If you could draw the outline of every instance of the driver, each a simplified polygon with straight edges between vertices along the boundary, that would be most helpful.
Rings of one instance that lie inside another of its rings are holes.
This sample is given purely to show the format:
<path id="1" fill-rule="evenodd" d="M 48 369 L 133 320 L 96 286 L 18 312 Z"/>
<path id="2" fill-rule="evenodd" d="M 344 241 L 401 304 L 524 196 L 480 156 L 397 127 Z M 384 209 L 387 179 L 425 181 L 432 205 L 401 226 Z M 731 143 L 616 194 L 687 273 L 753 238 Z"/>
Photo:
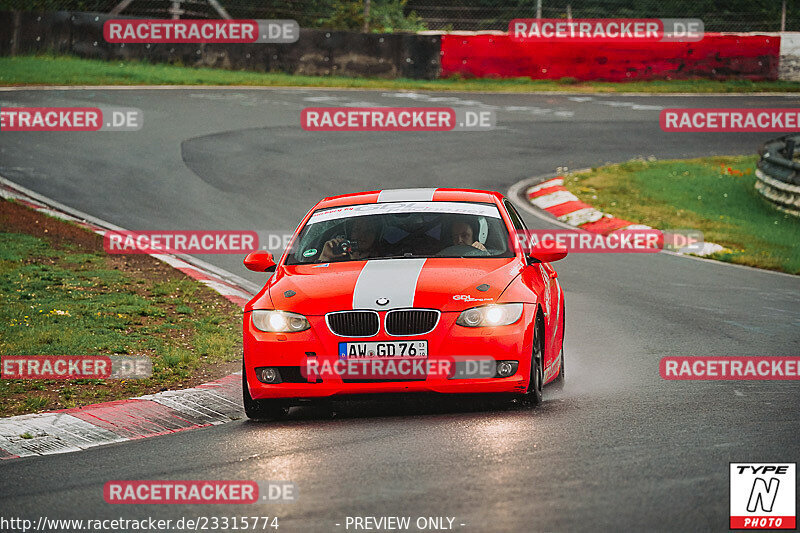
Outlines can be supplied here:
<path id="1" fill-rule="evenodd" d="M 456 219 L 451 226 L 451 234 L 453 245 L 460 245 L 471 246 L 483 251 L 487 251 L 486 247 L 480 242 L 473 237 L 475 235 L 472 224 L 468 221 L 464 219 Z"/>
<path id="2" fill-rule="evenodd" d="M 339 245 L 347 239 L 343 236 L 338 236 L 326 242 L 316 262 L 327 262 L 344 259 L 355 260 L 365 259 L 377 255 L 376 243 L 379 231 L 379 224 L 376 218 L 368 216 L 360 216 L 346 221 L 346 229 L 354 248 L 348 252 L 340 252 Z"/>

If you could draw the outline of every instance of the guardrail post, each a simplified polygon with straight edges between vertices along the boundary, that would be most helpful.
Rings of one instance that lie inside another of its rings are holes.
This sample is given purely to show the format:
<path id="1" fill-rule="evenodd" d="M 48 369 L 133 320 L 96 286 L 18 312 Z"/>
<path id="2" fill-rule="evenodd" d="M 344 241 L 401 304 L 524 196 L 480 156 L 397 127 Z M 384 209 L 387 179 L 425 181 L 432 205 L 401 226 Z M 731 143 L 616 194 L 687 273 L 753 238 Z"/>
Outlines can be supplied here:
<path id="1" fill-rule="evenodd" d="M 18 52 L 19 46 L 19 36 L 21 25 L 21 13 L 18 9 L 13 12 L 13 30 L 12 34 L 10 52 L 10 56 L 16 56 Z"/>

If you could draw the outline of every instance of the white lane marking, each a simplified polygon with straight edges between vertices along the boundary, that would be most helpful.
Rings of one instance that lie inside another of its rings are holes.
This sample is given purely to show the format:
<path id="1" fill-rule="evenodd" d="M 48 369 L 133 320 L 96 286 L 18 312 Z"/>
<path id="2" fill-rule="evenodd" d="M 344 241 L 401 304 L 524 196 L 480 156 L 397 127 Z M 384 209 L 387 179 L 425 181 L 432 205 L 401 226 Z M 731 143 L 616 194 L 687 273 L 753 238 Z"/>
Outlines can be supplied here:
<path id="1" fill-rule="evenodd" d="M 666 108 L 662 107 L 664 106 L 648 104 L 639 104 L 630 102 L 611 100 L 599 101 L 592 97 L 568 97 L 567 99 L 574 102 L 583 103 L 591 102 L 596 104 L 614 107 L 628 107 L 633 110 L 652 111 L 660 111 Z"/>
<path id="2" fill-rule="evenodd" d="M 233 296 L 249 300 L 253 297 L 247 292 L 229 286 L 229 285 L 213 280 L 197 280 L 201 283 L 207 286 L 224 296 Z"/>
<path id="3" fill-rule="evenodd" d="M 400 92 L 398 93 L 381 93 L 381 97 L 387 97 L 404 98 L 408 99 L 417 100 L 421 99 L 426 100 L 428 99 L 427 95 L 417 93 L 409 92 Z M 461 100 L 457 98 L 454 98 L 450 101 L 454 102 Z"/>
<path id="4" fill-rule="evenodd" d="M 377 260 L 367 261 L 360 273 L 356 281 L 353 293 L 353 309 L 366 309 L 385 310 L 399 308 L 413 307 L 418 278 L 427 259 L 392 259 L 390 260 Z M 389 298 L 389 304 L 381 307 L 375 302 L 380 298 Z"/>
<path id="5" fill-rule="evenodd" d="M 601 101 L 596 103 L 603 105 L 614 107 L 629 107 L 634 104 L 632 104 L 628 102 L 612 101 Z"/>
<path id="6" fill-rule="evenodd" d="M 309 97 L 304 97 L 303 100 L 313 102 L 327 102 L 347 100 L 345 97 L 331 96 L 311 96 Z"/>
<path id="7" fill-rule="evenodd" d="M 341 107 L 355 107 L 357 108 L 362 107 L 377 108 L 382 107 L 386 107 L 373 102 L 363 101 L 354 101 L 352 102 L 346 102 L 341 104 Z"/>
<path id="8" fill-rule="evenodd" d="M 182 260 L 170 255 L 164 254 L 153 254 L 153 256 L 175 268 L 194 268 L 192 265 Z"/>
<path id="9" fill-rule="evenodd" d="M 433 103 L 460 103 L 462 99 L 455 97 L 431 97 L 426 100 Z"/>
<path id="10" fill-rule="evenodd" d="M 382 97 L 407 99 L 422 102 L 430 103 L 449 104 L 453 106 L 464 107 L 477 107 L 483 109 L 493 109 L 511 112 L 527 112 L 533 115 L 543 115 L 552 114 L 559 117 L 569 117 L 574 116 L 574 112 L 561 108 L 556 109 L 536 106 L 511 105 L 507 106 L 498 106 L 475 100 L 468 100 L 457 97 L 442 97 L 410 92 L 402 92 L 392 93 L 386 92 L 381 94 Z"/>
<path id="11" fill-rule="evenodd" d="M 410 188 L 406 189 L 396 189 L 382 190 L 379 194 L 377 203 L 391 202 L 422 201 L 432 201 L 436 188 Z"/>
<path id="12" fill-rule="evenodd" d="M 383 97 L 408 99 L 425 102 L 448 103 L 455 105 L 473 107 L 497 107 L 475 100 L 467 100 L 457 97 L 449 97 L 433 96 L 425 94 L 410 92 L 402 92 L 386 93 L 381 93 L 382 98 Z"/>

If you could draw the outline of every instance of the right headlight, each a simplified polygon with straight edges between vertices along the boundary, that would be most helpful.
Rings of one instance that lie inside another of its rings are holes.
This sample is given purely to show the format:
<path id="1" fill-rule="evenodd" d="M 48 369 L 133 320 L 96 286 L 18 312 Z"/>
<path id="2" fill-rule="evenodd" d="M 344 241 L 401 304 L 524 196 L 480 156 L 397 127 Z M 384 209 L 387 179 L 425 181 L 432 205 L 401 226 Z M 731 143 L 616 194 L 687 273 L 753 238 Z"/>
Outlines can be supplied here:
<path id="1" fill-rule="evenodd" d="M 302 315 L 285 311 L 273 310 L 255 310 L 251 312 L 253 325 L 258 329 L 267 332 L 278 332 L 283 333 L 304 331 L 310 328 L 310 324 L 306 318 Z"/>
<path id="2" fill-rule="evenodd" d="M 511 303 L 509 304 L 496 304 L 470 308 L 462 312 L 456 320 L 456 324 L 467 327 L 491 327 L 509 325 L 514 323 L 520 319 L 523 311 L 523 303 Z"/>

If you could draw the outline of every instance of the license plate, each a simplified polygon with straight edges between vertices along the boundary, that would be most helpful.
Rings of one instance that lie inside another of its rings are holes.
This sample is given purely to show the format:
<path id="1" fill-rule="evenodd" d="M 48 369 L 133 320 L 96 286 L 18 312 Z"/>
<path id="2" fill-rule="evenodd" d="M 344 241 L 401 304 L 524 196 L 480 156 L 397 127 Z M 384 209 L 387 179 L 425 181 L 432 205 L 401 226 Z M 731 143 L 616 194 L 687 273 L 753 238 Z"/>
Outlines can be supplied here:
<path id="1" fill-rule="evenodd" d="M 370 359 L 377 358 L 381 359 L 396 358 L 427 358 L 428 353 L 427 348 L 427 341 L 393 341 L 389 342 L 339 342 L 339 359 Z"/>

